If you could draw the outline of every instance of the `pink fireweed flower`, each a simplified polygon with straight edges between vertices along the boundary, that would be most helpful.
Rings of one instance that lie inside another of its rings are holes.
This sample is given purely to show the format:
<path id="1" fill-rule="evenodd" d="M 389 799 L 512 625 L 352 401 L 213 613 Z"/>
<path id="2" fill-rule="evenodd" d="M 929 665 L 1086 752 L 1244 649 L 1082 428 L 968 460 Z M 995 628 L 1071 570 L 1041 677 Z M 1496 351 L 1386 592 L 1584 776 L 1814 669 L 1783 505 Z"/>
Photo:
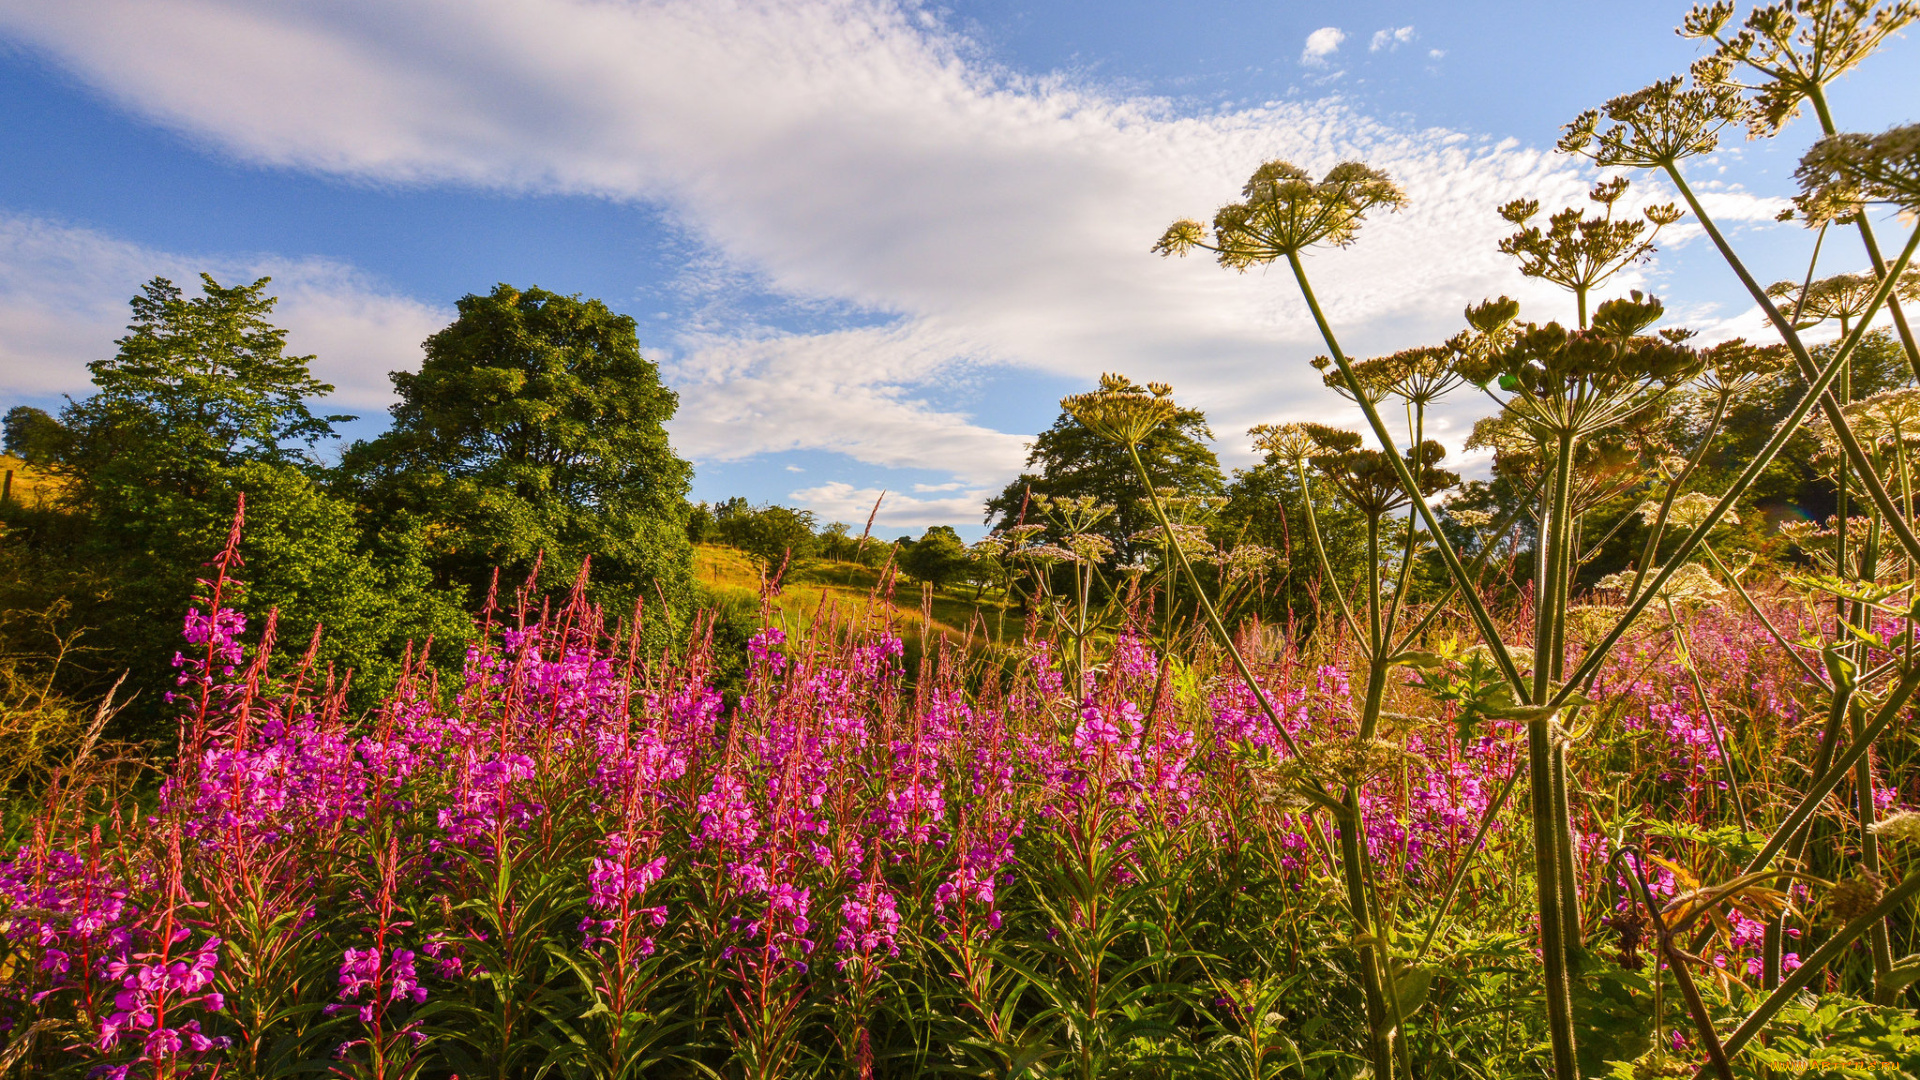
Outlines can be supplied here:
<path id="1" fill-rule="evenodd" d="M 802 973 L 809 968 L 802 958 L 812 953 L 816 942 L 806 936 L 813 928 L 809 917 L 811 890 L 785 882 L 770 884 L 761 891 L 765 905 L 763 917 L 756 919 L 734 916 L 729 927 L 752 944 L 726 947 L 722 957 L 735 960 L 750 969 L 765 964 Z"/>
<path id="2" fill-rule="evenodd" d="M 193 952 L 181 954 L 137 953 L 105 964 L 104 973 L 120 985 L 112 999 L 112 1011 L 100 1022 L 98 1047 L 110 1051 L 124 1040 L 139 1039 L 139 1061 L 166 1061 L 188 1051 L 199 1054 L 226 1047 L 227 1040 L 204 1037 L 197 1019 L 180 1020 L 181 1014 L 192 1008 L 216 1013 L 224 1008 L 224 995 L 211 987 L 218 973 L 220 940 L 209 937 Z M 185 943 L 190 933 L 184 929 L 176 931 L 173 944 Z"/>
<path id="3" fill-rule="evenodd" d="M 643 895 L 649 886 L 661 879 L 665 871 L 666 859 L 660 856 L 641 863 L 632 863 L 633 850 L 630 841 L 621 833 L 608 834 L 606 845 L 606 857 L 592 859 L 588 876 L 591 905 L 603 911 L 618 911 L 625 901 Z"/>
<path id="4" fill-rule="evenodd" d="M 896 908 L 894 896 L 882 882 L 868 882 L 857 886 L 853 894 L 842 901 L 841 907 L 842 923 L 835 945 L 838 951 L 869 959 L 882 950 L 891 958 L 899 957 L 897 935 L 901 920 Z M 844 970 L 847 960 L 841 959 L 836 966 Z"/>
<path id="5" fill-rule="evenodd" d="M 536 776 L 536 766 L 531 757 L 517 752 L 496 756 L 477 756 L 462 763 L 464 775 L 455 787 L 453 805 L 437 811 L 437 822 L 446 833 L 445 842 L 463 846 L 484 840 L 499 822 L 514 830 L 524 829 L 544 812 L 544 807 L 515 795 L 515 786 Z"/>
<path id="6" fill-rule="evenodd" d="M 697 799 L 696 810 L 701 816 L 700 826 L 693 839 L 696 848 L 716 847 L 723 851 L 745 851 L 755 843 L 761 831 L 758 812 L 752 801 L 745 779 L 730 772 L 724 772 L 714 778 L 712 788 Z"/>
<path id="7" fill-rule="evenodd" d="M 247 619 L 243 612 L 230 608 L 222 608 L 209 617 L 196 608 L 190 608 L 184 620 L 183 636 L 191 645 L 202 646 L 211 645 L 214 661 L 236 666 L 242 662 L 245 649 L 239 640 L 246 632 Z M 182 666 L 183 660 L 176 654 L 175 666 Z M 232 674 L 232 666 L 226 672 Z"/>
<path id="8" fill-rule="evenodd" d="M 588 876 L 590 904 L 604 919 L 588 915 L 581 920 L 579 928 L 589 949 L 615 943 L 615 934 L 625 917 L 635 924 L 657 929 L 666 924 L 665 906 L 644 907 L 636 903 L 649 887 L 661 879 L 667 869 L 665 856 L 636 863 L 632 861 L 634 852 L 628 838 L 615 832 L 607 837 L 607 857 L 592 859 Z M 642 936 L 634 942 L 638 956 L 651 956 L 657 944 L 652 938 Z"/>
<path id="9" fill-rule="evenodd" d="M 352 1006 L 363 1023 L 373 1023 L 376 1013 L 383 1011 L 388 1004 L 399 1002 L 425 1003 L 428 991 L 420 985 L 413 950 L 399 948 L 390 949 L 384 958 L 378 946 L 363 949 L 347 948 L 339 971 L 337 996 L 343 1003 L 329 1006 L 326 1011 L 335 1012 Z"/>
<path id="10" fill-rule="evenodd" d="M 755 675 L 777 676 L 784 672 L 788 662 L 787 657 L 778 650 L 787 643 L 785 632 L 777 628 L 763 628 L 749 640 L 750 668 Z"/>

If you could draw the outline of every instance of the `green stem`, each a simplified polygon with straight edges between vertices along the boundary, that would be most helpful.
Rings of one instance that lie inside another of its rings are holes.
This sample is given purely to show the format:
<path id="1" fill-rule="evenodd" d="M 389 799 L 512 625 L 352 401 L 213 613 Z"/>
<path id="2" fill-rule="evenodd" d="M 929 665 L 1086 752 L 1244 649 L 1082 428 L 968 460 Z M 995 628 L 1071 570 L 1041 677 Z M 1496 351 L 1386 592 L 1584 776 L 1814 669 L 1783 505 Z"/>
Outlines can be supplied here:
<path id="1" fill-rule="evenodd" d="M 1688 533 L 1660 573 L 1630 604 L 1610 632 L 1589 652 L 1578 667 L 1551 704 L 1562 704 L 1575 688 L 1598 669 L 1608 653 L 1653 598 L 1750 486 L 1798 429 L 1816 402 L 1832 403 L 1825 391 L 1864 335 L 1864 321 L 1836 350 L 1825 369 L 1815 372 L 1803 397 L 1788 416 L 1782 419 L 1764 447 L 1755 455 L 1705 518 Z M 1915 231 L 1896 263 L 1896 270 L 1902 272 L 1920 244 L 1920 230 Z M 1883 300 L 1891 288 L 1892 278 L 1882 281 L 1875 298 Z"/>
<path id="2" fill-rule="evenodd" d="M 1382 644 L 1383 649 L 1392 640 L 1410 583 L 1417 536 L 1417 514 L 1409 507 L 1406 529 L 1406 540 L 1397 583 L 1391 606 L 1387 614 Z M 1411 419 L 1411 445 L 1416 453 L 1424 441 L 1424 406 L 1414 409 L 1414 415 Z"/>
<path id="3" fill-rule="evenodd" d="M 1545 701 L 1563 657 L 1562 631 L 1567 604 L 1568 554 L 1572 541 L 1572 517 L 1574 436 L 1570 429 L 1559 433 L 1550 509 L 1539 549 L 1535 614 L 1534 701 Z M 1548 787 L 1555 842 L 1550 852 L 1536 851 L 1538 874 L 1552 873 L 1558 878 L 1560 948 L 1571 965 L 1582 938 L 1567 780 L 1565 740 L 1556 733 L 1551 718 L 1545 728 L 1551 740 L 1547 772 L 1532 774 L 1531 783 Z M 1552 864 L 1543 860 L 1551 853 Z"/>
<path id="4" fill-rule="evenodd" d="M 1856 939 L 1876 925 L 1880 925 L 1920 890 L 1920 874 L 1911 874 L 1884 896 L 1872 909 L 1849 922 L 1818 949 L 1774 990 L 1725 1040 L 1724 1048 L 1729 1057 L 1738 1054 L 1794 996 L 1807 986 L 1834 960 L 1844 953 Z M 1705 1074 L 1704 1067 L 1694 1077 L 1698 1080 Z"/>
<path id="5" fill-rule="evenodd" d="M 1888 299 L 1888 310 L 1908 358 L 1915 378 L 1920 380 L 1920 347 L 1902 309 L 1895 298 Z M 1887 273 L 1887 267 L 1866 213 L 1862 210 L 1854 216 L 1853 221 L 1859 231 L 1873 270 L 1884 277 Z M 1830 136 L 1838 133 L 1822 86 L 1816 82 L 1809 89 L 1808 95 L 1824 134 Z"/>
<path id="6" fill-rule="evenodd" d="M 1546 969 L 1547 1012 L 1555 1075 L 1560 1080 L 1577 1080 L 1578 1074 L 1564 934 L 1561 925 L 1561 902 L 1551 776 L 1551 733 L 1547 719 L 1528 722 L 1539 912 Z M 1424 519 L 1493 656 L 1517 694 L 1524 692 L 1523 681 L 1493 622 L 1402 456 L 1396 451 L 1392 434 L 1367 398 L 1312 291 L 1297 252 L 1288 251 L 1289 264 L 1324 339 L 1410 500 Z"/>
<path id="7" fill-rule="evenodd" d="M 1369 512 L 1367 520 L 1367 594 L 1369 621 L 1368 647 L 1371 655 L 1376 659 L 1381 657 L 1384 644 L 1382 619 L 1383 615 L 1380 593 L 1380 569 L 1379 516 Z M 1390 448 L 1389 453 L 1395 452 Z"/>
<path id="8" fill-rule="evenodd" d="M 1817 779 L 1828 774 L 1842 726 L 1849 712 L 1853 694 L 1852 688 L 1844 684 L 1834 686 L 1827 719 L 1810 776 Z M 1770 991 L 1779 984 L 1788 912 L 1784 909 L 1779 915 L 1768 921 L 1763 942 L 1763 985 Z M 1787 842 L 1789 865 L 1800 865 L 1810 836 L 1810 828 L 1804 832 L 1797 828 Z"/>
<path id="9" fill-rule="evenodd" d="M 1541 933 L 1541 951 L 1544 964 L 1547 1018 L 1553 1058 L 1553 1076 L 1560 1080 L 1577 1080 L 1578 1076 L 1566 942 L 1562 924 L 1563 904 L 1557 854 L 1561 831 L 1556 827 L 1551 779 L 1553 745 L 1550 720 L 1542 718 L 1527 722 L 1529 760 L 1531 816 L 1535 855 L 1536 903 Z"/>
<path id="10" fill-rule="evenodd" d="M 1525 684 L 1493 621 L 1451 543 L 1440 528 L 1438 520 L 1403 459 L 1393 451 L 1394 441 L 1391 433 L 1373 405 L 1359 389 L 1360 383 L 1318 303 L 1297 252 L 1287 252 L 1290 267 L 1323 339 L 1345 378 L 1377 439 L 1386 450 L 1386 455 L 1404 489 L 1434 538 L 1437 547 L 1498 667 L 1517 696 L 1525 695 Z"/>
<path id="11" fill-rule="evenodd" d="M 1722 255 L 1774 325 L 1788 347 L 1804 380 L 1811 384 L 1819 372 L 1797 332 L 1744 265 L 1708 215 L 1674 163 L 1669 163 L 1664 169 Z M 1819 402 L 1852 468 L 1861 474 L 1861 480 L 1876 507 L 1889 518 L 1889 523 L 1909 558 L 1920 562 L 1920 537 L 1915 536 L 1908 521 L 1899 516 L 1887 491 L 1869 466 L 1866 456 L 1833 395 L 1821 393 Z M 1920 241 L 1920 229 L 1916 229 L 1900 259 L 1882 280 L 1871 303 L 1862 311 L 1857 328 L 1847 337 L 1850 342 L 1858 339 L 1881 305 L 1890 298 L 1898 278 L 1910 260 L 1916 241 Z"/>
<path id="12" fill-rule="evenodd" d="M 1341 842 L 1343 879 L 1356 935 L 1362 942 L 1358 951 L 1362 985 L 1368 1024 L 1368 1054 L 1376 1076 L 1391 1078 L 1394 1071 L 1394 1059 L 1388 1035 L 1387 1008 L 1380 975 L 1379 951 L 1372 942 L 1378 941 L 1369 913 L 1362 861 L 1364 840 L 1358 785 L 1351 785 L 1346 794 L 1347 820 L 1338 824 Z"/>
<path id="13" fill-rule="evenodd" d="M 1873 831 L 1876 815 L 1875 788 L 1870 755 L 1864 753 L 1854 766 L 1855 791 L 1861 839 L 1861 865 L 1864 871 L 1877 876 L 1881 868 L 1877 838 Z M 1883 920 L 1872 925 L 1869 933 L 1871 961 L 1874 972 L 1875 999 L 1877 1004 L 1892 1005 L 1892 996 L 1885 988 L 1893 963 L 1887 923 Z M 1863 718 L 1856 710 L 1851 716 L 1853 741 L 1858 744 L 1861 740 L 1864 724 Z"/>

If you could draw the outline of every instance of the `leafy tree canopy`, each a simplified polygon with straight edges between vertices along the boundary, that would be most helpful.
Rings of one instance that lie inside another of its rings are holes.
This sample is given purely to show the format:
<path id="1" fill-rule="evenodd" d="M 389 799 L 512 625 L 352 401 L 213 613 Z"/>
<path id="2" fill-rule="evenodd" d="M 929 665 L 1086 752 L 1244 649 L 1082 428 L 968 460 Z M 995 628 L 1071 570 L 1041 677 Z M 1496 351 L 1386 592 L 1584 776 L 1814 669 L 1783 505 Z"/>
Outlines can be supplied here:
<path id="1" fill-rule="evenodd" d="M 115 357 L 90 364 L 96 393 L 68 404 L 57 420 L 39 409 L 14 408 L 5 419 L 7 445 L 68 479 L 66 508 L 24 517 L 8 534 L 4 588 L 8 601 L 43 607 L 59 596 L 76 604 L 75 617 L 90 628 L 91 666 L 110 677 L 128 671 L 136 724 L 162 726 L 182 613 L 193 603 L 204 561 L 220 549 L 243 493 L 248 507 L 238 576 L 248 584 L 245 606 L 257 620 L 278 609 L 280 638 L 303 644 L 317 624 L 326 628 L 319 659 L 373 694 L 387 686 L 408 643 L 434 638 L 456 657 L 469 621 L 418 561 L 419 542 L 394 537 L 381 558 L 354 527 L 353 507 L 320 486 L 321 468 L 306 448 L 347 417 L 315 415 L 311 401 L 333 388 L 311 376 L 308 357 L 285 355 L 285 332 L 271 324 L 267 279 L 229 288 L 203 275 L 203 296 L 189 298 L 164 278 L 149 282 L 132 302 L 132 322 Z M 70 586 L 75 569 L 110 583 L 105 589 L 75 591 Z"/>
<path id="2" fill-rule="evenodd" d="M 814 534 L 815 520 L 813 512 L 776 505 L 752 507 L 737 497 L 721 504 L 711 534 L 717 539 L 747 552 L 765 572 L 776 571 L 785 560 L 802 558 L 812 553 L 816 539 Z"/>
<path id="3" fill-rule="evenodd" d="M 461 298 L 456 321 L 427 340 L 422 369 L 391 376 L 399 398 L 389 433 L 349 448 L 342 466 L 376 521 L 416 520 L 432 535 L 432 562 L 439 580 L 464 585 L 475 601 L 485 592 L 494 568 L 522 575 L 542 556 L 557 584 L 591 556 L 596 597 L 621 607 L 637 596 L 682 608 L 691 599 L 691 550 L 686 531 L 691 465 L 674 453 L 663 425 L 677 409 L 677 396 L 661 384 L 657 367 L 640 354 L 634 319 L 613 313 L 601 301 L 501 284 L 488 295 Z"/>
<path id="4" fill-rule="evenodd" d="M 1125 449 L 1097 436 L 1064 410 L 1051 427 L 1039 434 L 1029 448 L 1025 471 L 986 505 L 984 521 L 1001 529 L 1018 521 L 1030 492 L 1061 498 L 1091 496 L 1115 506 L 1117 511 L 1096 529 L 1114 543 L 1120 561 L 1129 560 L 1140 545 L 1130 538 L 1153 525 L 1150 512 L 1141 503 L 1145 495 Z M 1173 488 L 1181 496 L 1221 495 L 1225 482 L 1217 457 L 1206 444 L 1213 436 L 1202 410 L 1181 407 L 1172 422 L 1158 427 L 1138 446 L 1141 458 L 1157 486 Z M 1026 520 L 1037 523 L 1037 516 L 1029 509 Z"/>
<path id="5" fill-rule="evenodd" d="M 952 527 L 943 525 L 928 528 L 919 540 L 901 546 L 898 565 L 910 576 L 939 588 L 963 579 L 969 570 L 970 559 L 966 546 Z"/>
<path id="6" fill-rule="evenodd" d="M 114 357 L 89 364 L 96 393 L 63 409 L 60 432 L 33 421 L 19 424 L 25 448 L 74 477 L 83 497 L 117 497 L 104 489 L 117 484 L 160 485 L 185 494 L 202 493 L 213 484 L 211 470 L 252 462 L 312 465 L 303 448 L 333 434 L 333 423 L 354 419 L 349 416 L 315 416 L 308 402 L 333 390 L 308 370 L 313 357 L 285 355 L 286 333 L 268 320 L 277 299 L 266 292 L 269 277 L 245 285 L 223 286 L 203 273 L 201 297 L 188 298 L 172 281 L 156 277 L 132 301 L 132 321 Z"/>

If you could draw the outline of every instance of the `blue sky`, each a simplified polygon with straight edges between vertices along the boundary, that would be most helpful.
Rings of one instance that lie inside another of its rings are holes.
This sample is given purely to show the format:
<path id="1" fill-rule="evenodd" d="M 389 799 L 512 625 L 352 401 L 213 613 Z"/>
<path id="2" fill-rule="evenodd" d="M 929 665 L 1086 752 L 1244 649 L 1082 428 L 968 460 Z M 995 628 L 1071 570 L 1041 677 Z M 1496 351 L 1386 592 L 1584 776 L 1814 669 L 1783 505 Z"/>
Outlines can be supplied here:
<path id="1" fill-rule="evenodd" d="M 273 274 L 295 348 L 315 354 L 357 436 L 380 429 L 391 370 L 417 364 L 419 341 L 449 319 L 455 299 L 502 281 L 597 296 L 640 321 L 642 343 L 683 398 L 674 441 L 697 464 L 696 497 L 791 502 L 857 524 L 882 488 L 887 530 L 953 522 L 977 533 L 979 501 L 1018 470 L 1026 438 L 1052 420 L 1057 399 L 1109 369 L 1167 382 L 1213 418 L 1223 461 L 1245 465 L 1250 423 L 1341 414 L 1305 361 L 1322 350 L 1286 279 L 1154 258 L 1145 250 L 1170 219 L 1209 214 L 1263 158 L 1283 156 L 1315 169 L 1355 156 L 1389 169 L 1413 195 L 1408 211 L 1370 223 L 1356 248 L 1314 258 L 1315 281 L 1352 352 L 1386 351 L 1450 335 L 1465 304 L 1502 292 L 1521 297 L 1531 318 L 1563 316 L 1563 298 L 1519 277 L 1493 246 L 1506 229 L 1493 207 L 1523 194 L 1554 208 L 1579 200 L 1593 173 L 1550 152 L 1559 126 L 1583 108 L 1685 68 L 1696 49 L 1673 34 L 1681 3 L 1556 4 L 975 2 L 936 6 L 849 0 L 624 3 L 376 0 L 314 4 L 193 0 L 0 0 L 0 398 L 49 405 L 86 388 L 85 361 L 110 353 L 132 293 L 145 278 Z M 1802 121 L 1773 143 L 1729 142 L 1694 174 L 1766 278 L 1800 274 L 1810 236 L 1771 219 L 1812 126 Z M 1662 294 L 1677 319 L 1720 337 L 1759 329 L 1730 274 L 1685 223 L 1631 281 Z M 1909 34 L 1839 89 L 1841 124 L 1865 131 L 1914 120 L 1920 47 Z M 1442 439 L 1456 444 L 1479 406 L 1464 400 L 1443 420 Z M 1849 250 L 1823 268 L 1858 269 Z"/>

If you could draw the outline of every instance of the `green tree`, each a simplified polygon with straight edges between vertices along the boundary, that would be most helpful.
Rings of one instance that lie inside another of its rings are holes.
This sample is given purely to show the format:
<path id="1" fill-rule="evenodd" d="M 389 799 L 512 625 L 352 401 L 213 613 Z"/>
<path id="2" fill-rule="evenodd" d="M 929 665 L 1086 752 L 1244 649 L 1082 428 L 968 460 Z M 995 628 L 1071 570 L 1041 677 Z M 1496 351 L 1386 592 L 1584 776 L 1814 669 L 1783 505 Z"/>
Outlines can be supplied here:
<path id="1" fill-rule="evenodd" d="M 809 511 L 774 505 L 755 508 L 738 506 L 734 499 L 723 505 L 726 514 L 718 519 L 716 533 L 723 541 L 744 551 L 767 573 L 777 571 L 783 562 L 804 558 L 812 553 L 816 544 L 814 515 Z"/>
<path id="2" fill-rule="evenodd" d="M 1040 433 L 1030 446 L 1025 471 L 986 504 L 984 521 L 1001 528 L 1018 521 L 1031 493 L 1063 498 L 1091 496 L 1114 505 L 1117 511 L 1098 526 L 1098 531 L 1114 544 L 1120 562 L 1128 561 L 1142 545 L 1131 538 L 1154 523 L 1140 499 L 1139 484 L 1126 450 L 1096 436 L 1064 409 L 1050 428 Z M 1214 437 L 1201 410 L 1181 407 L 1172 422 L 1157 429 L 1138 447 L 1142 460 L 1157 486 L 1168 487 L 1183 496 L 1218 496 L 1226 484 L 1217 457 L 1205 443 Z M 1031 523 L 1038 520 L 1029 509 L 1026 518 Z"/>
<path id="3" fill-rule="evenodd" d="M 930 526 L 918 540 L 902 546 L 899 562 L 901 569 L 911 577 L 930 584 L 938 589 L 966 578 L 971 562 L 966 546 L 952 526 Z"/>
<path id="4" fill-rule="evenodd" d="M 846 560 L 852 557 L 857 542 L 850 534 L 850 526 L 844 522 L 835 521 L 829 523 L 822 528 L 817 538 L 822 555 L 827 558 L 837 560 Z"/>
<path id="5" fill-rule="evenodd" d="M 68 442 L 67 429 L 43 409 L 22 405 L 9 409 L 4 418 L 4 449 L 30 465 L 43 466 L 57 465 Z"/>
<path id="6" fill-rule="evenodd" d="M 428 557 L 437 581 L 465 588 L 470 603 L 484 596 L 496 567 L 506 575 L 525 576 L 540 558 L 554 588 L 569 586 L 583 560 L 592 559 L 592 595 L 617 613 L 640 599 L 684 611 L 693 596 L 687 498 L 692 466 L 673 452 L 664 425 L 677 409 L 677 396 L 661 384 L 657 367 L 640 354 L 634 321 L 594 300 L 501 284 L 489 294 L 461 298 L 456 321 L 427 340 L 422 370 L 392 375 L 399 398 L 388 433 L 350 446 L 342 462 L 344 472 L 378 530 L 422 528 L 431 539 Z"/>
<path id="7" fill-rule="evenodd" d="M 269 321 L 277 299 L 267 293 L 268 277 L 246 285 L 224 286 L 203 273 L 202 296 L 189 298 L 167 278 L 153 278 L 131 302 L 133 319 L 114 357 L 89 363 L 96 393 L 68 405 L 62 412 L 63 437 L 38 424 L 23 425 L 23 433 L 77 483 L 76 498 L 108 504 L 144 501 L 145 495 L 125 489 L 161 487 L 190 497 L 209 491 L 219 470 L 248 462 L 316 468 L 310 446 L 333 434 L 333 425 L 353 416 L 314 416 L 308 403 L 334 390 L 310 373 L 311 356 L 286 356 L 286 332 Z"/>
<path id="8" fill-rule="evenodd" d="M 1291 614 L 1313 623 L 1325 612 L 1335 613 L 1324 589 L 1355 590 L 1367 572 L 1364 517 L 1336 498 L 1329 485 L 1309 474 L 1322 538 L 1336 581 L 1324 583 L 1312 548 L 1305 504 L 1294 468 L 1270 451 L 1257 465 L 1235 471 L 1212 529 L 1217 540 L 1258 543 L 1286 556 L 1287 571 L 1274 579 L 1254 609 L 1269 619 L 1280 620 Z"/>
<path id="9" fill-rule="evenodd" d="M 137 697 L 133 718 L 151 725 L 161 721 L 182 614 L 193 602 L 204 561 L 221 547 L 243 492 L 248 504 L 239 577 L 248 584 L 243 604 L 257 622 L 277 608 L 280 640 L 297 650 L 318 624 L 326 628 L 319 658 L 342 674 L 351 667 L 366 696 L 386 687 L 408 642 L 441 641 L 444 655 L 457 656 L 469 622 L 450 596 L 434 589 L 413 545 L 396 536 L 379 551 L 356 531 L 352 506 L 321 486 L 325 471 L 309 450 L 343 417 L 314 415 L 309 403 L 333 388 L 310 375 L 310 357 L 285 355 L 285 332 L 272 325 L 268 278 L 229 288 L 203 275 L 203 296 L 188 298 L 172 283 L 157 277 L 132 302 L 133 320 L 114 357 L 90 364 L 96 393 L 68 404 L 57 421 L 40 410 L 15 409 L 6 416 L 7 441 L 65 480 L 62 508 L 9 531 L 4 583 L 8 603 L 69 600 L 97 652 L 88 663 L 106 677 L 126 670 Z"/>

